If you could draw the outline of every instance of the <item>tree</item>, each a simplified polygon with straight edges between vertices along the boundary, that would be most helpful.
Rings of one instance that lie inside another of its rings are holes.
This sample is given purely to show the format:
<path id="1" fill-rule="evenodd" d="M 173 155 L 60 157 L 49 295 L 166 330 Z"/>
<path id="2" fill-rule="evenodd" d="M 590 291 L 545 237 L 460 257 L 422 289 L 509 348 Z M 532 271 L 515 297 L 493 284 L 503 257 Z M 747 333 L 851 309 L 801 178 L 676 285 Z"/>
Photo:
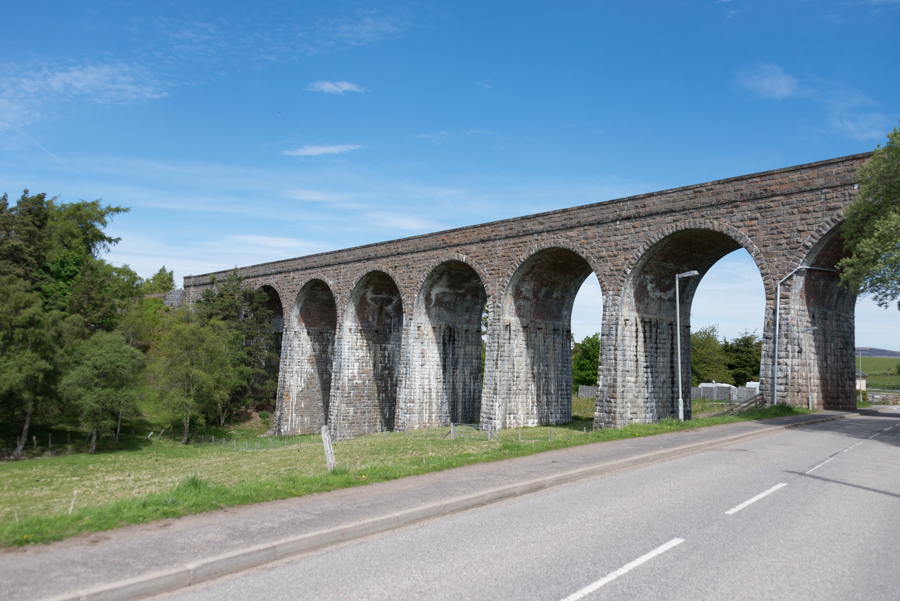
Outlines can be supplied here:
<path id="1" fill-rule="evenodd" d="M 74 350 L 90 329 L 112 329 L 127 300 L 134 298 L 137 276 L 126 267 L 115 268 L 97 257 L 119 240 L 105 235 L 103 229 L 112 215 L 128 211 L 119 207 L 103 207 L 99 201 L 61 204 L 43 194 L 30 195 L 26 189 L 14 207 L 10 207 L 7 194 L 0 197 L 0 408 L 11 423 L 19 423 L 22 427 L 14 455 L 21 456 L 32 420 L 52 417 L 61 410 L 57 389 L 60 379 L 70 365 Z"/>
<path id="2" fill-rule="evenodd" d="M 576 343 L 571 356 L 572 366 L 573 388 L 575 391 L 579 385 L 592 386 L 596 386 L 598 374 L 600 347 L 600 333 L 596 333 L 584 338 L 581 343 Z"/>
<path id="3" fill-rule="evenodd" d="M 58 347 L 55 332 L 59 314 L 47 314 L 43 311 L 40 296 L 29 289 L 26 282 L 20 278 L 6 276 L 0 278 L 0 400 L 9 421 L 22 423 L 21 432 L 17 439 L 13 456 L 18 457 L 22 455 L 32 420 L 54 397 L 53 385 L 57 374 Z"/>
<path id="4" fill-rule="evenodd" d="M 60 390 L 64 398 L 72 404 L 78 413 L 81 424 L 89 430 L 91 438 L 89 453 L 96 452 L 98 435 L 109 434 L 118 442 L 122 417 L 135 410 L 137 403 L 137 394 L 133 387 L 144 363 L 144 354 L 128 345 L 120 333 L 98 331 L 80 346 L 77 360 L 74 367 L 61 381 Z"/>
<path id="5" fill-rule="evenodd" d="M 243 279 L 235 268 L 221 283 L 213 279 L 214 288 L 204 290 L 200 300 L 195 305 L 196 313 L 201 322 L 220 320 L 234 335 L 229 353 L 234 371 L 233 381 L 234 386 L 228 403 L 222 406 L 217 419 L 221 425 L 238 406 L 263 405 L 267 406 L 272 403 L 277 386 L 277 371 L 279 364 L 280 340 L 271 323 L 272 312 L 267 308 L 268 296 L 262 289 L 243 288 Z"/>
<path id="6" fill-rule="evenodd" d="M 217 318 L 202 324 L 190 310 L 183 310 L 171 318 L 164 321 L 163 330 L 154 352 L 157 359 L 154 365 L 153 378 L 163 403 L 172 413 L 180 416 L 183 425 L 182 444 L 188 444 L 190 437 L 190 423 L 203 424 L 209 412 L 215 414 L 218 408 L 227 401 L 234 387 L 235 376 L 231 358 L 234 335 L 225 324 Z"/>
<path id="7" fill-rule="evenodd" d="M 162 266 L 159 271 L 155 273 L 152 277 L 142 283 L 143 294 L 166 293 L 175 288 L 174 275 L 174 271 L 166 271 L 165 266 Z"/>
<path id="8" fill-rule="evenodd" d="M 744 386 L 749 381 L 755 381 L 759 378 L 761 363 L 762 341 L 755 333 L 746 331 L 732 341 L 723 340 L 722 347 L 727 359 L 726 365 L 733 378 L 733 383 L 739 386 Z"/>
<path id="9" fill-rule="evenodd" d="M 872 294 L 876 302 L 885 308 L 895 300 L 900 310 L 900 131 L 895 128 L 888 136 L 888 142 L 884 147 L 878 146 L 871 159 L 859 169 L 859 190 L 857 200 L 848 207 L 841 232 L 848 255 L 838 263 L 842 285 L 855 294 Z"/>
<path id="10" fill-rule="evenodd" d="M 701 383 L 715 381 L 721 383 L 733 384 L 734 380 L 727 366 L 727 357 L 719 341 L 717 326 L 713 325 L 702 328 L 691 334 L 691 386 L 697 386 Z"/>

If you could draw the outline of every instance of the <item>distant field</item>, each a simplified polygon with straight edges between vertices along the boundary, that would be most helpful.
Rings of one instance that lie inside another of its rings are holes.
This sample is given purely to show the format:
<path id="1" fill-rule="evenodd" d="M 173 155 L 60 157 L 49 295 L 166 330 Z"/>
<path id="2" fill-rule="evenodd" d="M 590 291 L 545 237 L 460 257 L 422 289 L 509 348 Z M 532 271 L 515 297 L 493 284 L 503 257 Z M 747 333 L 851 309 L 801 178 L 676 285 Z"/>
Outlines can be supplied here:
<path id="1" fill-rule="evenodd" d="M 877 375 L 888 375 L 888 371 L 896 375 L 898 366 L 900 366 L 900 358 L 892 357 L 862 357 L 862 371 L 870 376 Z M 858 369 L 860 365 L 860 360 L 857 356 L 854 363 Z"/>
<path id="2" fill-rule="evenodd" d="M 897 373 L 900 366 L 900 359 L 893 357 L 862 357 L 862 371 L 867 374 L 867 388 L 874 389 L 900 390 L 900 377 Z M 859 358 L 856 358 L 856 366 L 859 367 Z"/>

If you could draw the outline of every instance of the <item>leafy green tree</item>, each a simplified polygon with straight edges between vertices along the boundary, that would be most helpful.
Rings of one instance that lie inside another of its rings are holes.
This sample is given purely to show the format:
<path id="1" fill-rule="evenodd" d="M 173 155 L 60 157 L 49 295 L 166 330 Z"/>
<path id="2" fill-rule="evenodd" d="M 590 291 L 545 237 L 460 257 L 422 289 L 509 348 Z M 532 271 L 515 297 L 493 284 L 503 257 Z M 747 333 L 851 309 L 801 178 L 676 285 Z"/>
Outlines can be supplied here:
<path id="1" fill-rule="evenodd" d="M 191 424 L 199 425 L 205 423 L 207 415 L 213 413 L 228 400 L 234 386 L 235 377 L 231 354 L 235 336 L 221 320 L 215 319 L 202 323 L 188 310 L 183 310 L 171 318 L 164 320 L 161 336 L 153 351 L 156 359 L 152 377 L 164 406 L 173 414 L 181 417 L 183 428 L 181 443 L 188 444 Z"/>
<path id="2" fill-rule="evenodd" d="M 838 263 L 842 284 L 849 290 L 858 294 L 872 294 L 877 303 L 885 308 L 895 300 L 900 310 L 900 130 L 895 128 L 888 136 L 888 142 L 884 147 L 878 146 L 872 158 L 859 169 L 859 193 L 856 201 L 849 206 L 841 231 L 848 256 Z"/>
<path id="3" fill-rule="evenodd" d="M 749 381 L 757 381 L 760 375 L 762 342 L 755 332 L 746 331 L 731 341 L 724 339 L 722 345 L 726 358 L 726 365 L 732 376 L 734 385 L 743 386 Z"/>
<path id="4" fill-rule="evenodd" d="M 581 343 L 575 343 L 571 358 L 572 364 L 573 390 L 577 390 L 578 385 L 592 386 L 596 386 L 597 382 L 600 350 L 600 333 L 596 333 L 584 338 Z"/>
<path id="5" fill-rule="evenodd" d="M 81 424 L 89 430 L 91 440 L 89 453 L 95 453 L 99 435 L 110 434 L 118 442 L 122 417 L 135 411 L 138 399 L 137 394 L 133 386 L 141 371 L 144 361 L 144 354 L 128 345 L 120 333 L 98 331 L 80 346 L 77 359 L 74 366 L 61 381 L 60 390 L 63 396 L 77 411 Z"/>
<path id="6" fill-rule="evenodd" d="M 234 335 L 229 354 L 234 370 L 233 387 L 228 403 L 220 408 L 217 419 L 220 424 L 240 406 L 271 406 L 277 386 L 277 372 L 279 365 L 280 339 L 273 327 L 271 310 L 267 308 L 268 296 L 264 290 L 243 287 L 243 279 L 236 269 L 220 282 L 213 280 L 215 287 L 204 291 L 199 302 L 194 305 L 197 316 L 203 322 L 218 320 L 224 323 Z"/>
<path id="7" fill-rule="evenodd" d="M 717 326 L 712 325 L 691 333 L 691 386 L 698 386 L 702 383 L 715 381 L 721 383 L 734 384 L 734 380 L 727 366 L 727 356 L 719 340 Z"/>
<path id="8" fill-rule="evenodd" d="M 151 298 L 149 299 L 139 299 L 126 307 L 124 311 L 119 317 L 116 331 L 121 334 L 129 345 L 145 353 L 150 350 L 154 338 L 158 336 L 161 325 L 161 314 L 169 309 L 164 307 L 163 299 Z"/>
<path id="9" fill-rule="evenodd" d="M 43 194 L 30 195 L 26 189 L 12 208 L 6 194 L 0 197 L 0 350 L 0 407 L 9 421 L 23 425 L 14 454 L 21 455 L 33 419 L 50 419 L 62 410 L 56 386 L 69 365 L 78 342 L 87 336 L 89 329 L 112 329 L 127 299 L 133 298 L 136 278 L 128 268 L 114 268 L 97 257 L 119 240 L 105 236 L 103 229 L 112 215 L 128 211 L 119 207 L 102 207 L 99 201 L 61 204 Z"/>
<path id="10" fill-rule="evenodd" d="M 142 283 L 143 294 L 167 293 L 175 288 L 174 275 L 174 271 L 166 271 L 165 266 L 162 266 L 159 271 L 155 273 L 152 277 Z"/>
<path id="11" fill-rule="evenodd" d="M 140 277 L 127 266 L 115 267 L 101 260 L 89 259 L 84 262 L 78 277 L 69 288 L 67 312 L 82 315 L 88 328 L 92 331 L 100 330 L 111 331 L 115 328 L 121 315 L 139 300 L 141 295 Z"/>

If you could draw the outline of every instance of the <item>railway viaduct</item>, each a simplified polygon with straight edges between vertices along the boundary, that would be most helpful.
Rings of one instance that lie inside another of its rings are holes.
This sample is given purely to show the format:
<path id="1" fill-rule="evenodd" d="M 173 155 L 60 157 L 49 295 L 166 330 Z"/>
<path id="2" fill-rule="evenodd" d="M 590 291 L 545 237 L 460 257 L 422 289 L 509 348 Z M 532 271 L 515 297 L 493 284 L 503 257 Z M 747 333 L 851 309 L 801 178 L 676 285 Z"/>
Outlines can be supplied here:
<path id="1" fill-rule="evenodd" d="M 854 408 L 854 296 L 842 290 L 832 269 L 843 254 L 840 228 L 844 212 L 856 195 L 855 172 L 870 154 L 860 154 L 745 176 L 365 246 L 240 268 L 245 285 L 265 288 L 283 333 L 275 425 L 278 435 L 315 431 L 327 423 L 334 437 L 345 438 L 376 431 L 479 421 L 497 428 L 563 423 L 571 420 L 570 317 L 575 297 L 585 278 L 595 274 L 603 292 L 601 351 L 594 426 L 604 428 L 650 422 L 677 414 L 676 310 L 680 312 L 683 341 L 689 340 L 691 302 L 702 275 L 723 256 L 743 247 L 753 258 L 765 285 L 761 387 L 767 402 L 807 403 L 806 347 L 810 348 L 811 394 L 816 408 Z M 196 299 L 219 273 L 184 278 L 185 301 Z M 681 344 L 686 419 L 690 414 L 690 344 Z M 701 276 L 681 280 L 680 307 L 675 306 L 675 274 L 697 269 Z M 482 310 L 488 308 L 485 363 L 482 374 Z M 815 326 L 807 345 L 802 344 L 802 330 Z M 776 344 L 776 289 L 780 291 Z"/>

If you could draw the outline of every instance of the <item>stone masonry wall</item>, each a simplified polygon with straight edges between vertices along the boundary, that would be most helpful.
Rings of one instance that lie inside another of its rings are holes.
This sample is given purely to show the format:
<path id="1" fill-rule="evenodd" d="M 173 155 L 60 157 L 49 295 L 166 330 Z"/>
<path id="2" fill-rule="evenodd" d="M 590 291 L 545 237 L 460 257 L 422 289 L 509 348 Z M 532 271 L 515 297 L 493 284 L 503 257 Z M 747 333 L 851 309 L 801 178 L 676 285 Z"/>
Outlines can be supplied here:
<path id="1" fill-rule="evenodd" d="M 428 276 L 447 262 L 462 262 L 473 270 L 489 300 L 490 318 L 480 420 L 498 426 L 566 419 L 572 389 L 560 385 L 569 376 L 563 363 L 571 308 L 564 299 L 593 270 L 603 291 L 604 300 L 596 427 L 616 427 L 633 422 L 649 422 L 672 414 L 677 395 L 674 362 L 674 274 L 695 269 L 702 274 L 726 252 L 744 247 L 758 266 L 766 292 L 766 312 L 759 327 L 763 338 L 761 389 L 769 402 L 777 385 L 780 402 L 806 403 L 806 368 L 796 323 L 818 326 L 811 339 L 812 387 L 825 407 L 853 407 L 852 308 L 832 284 L 802 287 L 809 277 L 800 272 L 782 285 L 778 360 L 773 369 L 775 285 L 797 267 L 818 263 L 833 265 L 839 255 L 839 229 L 844 211 L 856 195 L 855 174 L 868 153 L 384 243 L 241 268 L 247 286 L 272 286 L 288 315 L 302 287 L 314 279 L 324 282 L 335 301 L 336 334 L 328 419 L 333 431 L 349 436 L 369 428 L 418 427 L 443 420 L 441 407 L 469 393 L 444 392 L 458 386 L 460 372 L 443 366 L 472 360 L 459 346 L 466 330 L 455 321 L 431 321 L 430 346 L 413 342 L 427 319 L 415 311 Z M 360 318 L 358 287 L 377 271 L 396 288 L 390 323 L 375 325 Z M 689 386 L 689 349 L 685 355 L 692 293 L 701 278 L 686 278 L 681 306 L 683 375 Z M 185 304 L 190 305 L 209 284 L 209 275 L 185 278 Z M 528 314 L 528 304 L 563 307 L 559 315 Z M 295 352 L 282 354 L 282 371 L 285 375 L 302 361 Z M 550 250 L 552 269 L 535 269 L 538 254 Z M 464 288 L 458 301 L 478 304 L 475 288 Z M 280 404 L 284 401 L 289 378 L 281 377 Z M 547 278 L 554 269 L 565 277 Z M 286 338 L 298 334 L 286 326 Z"/>

